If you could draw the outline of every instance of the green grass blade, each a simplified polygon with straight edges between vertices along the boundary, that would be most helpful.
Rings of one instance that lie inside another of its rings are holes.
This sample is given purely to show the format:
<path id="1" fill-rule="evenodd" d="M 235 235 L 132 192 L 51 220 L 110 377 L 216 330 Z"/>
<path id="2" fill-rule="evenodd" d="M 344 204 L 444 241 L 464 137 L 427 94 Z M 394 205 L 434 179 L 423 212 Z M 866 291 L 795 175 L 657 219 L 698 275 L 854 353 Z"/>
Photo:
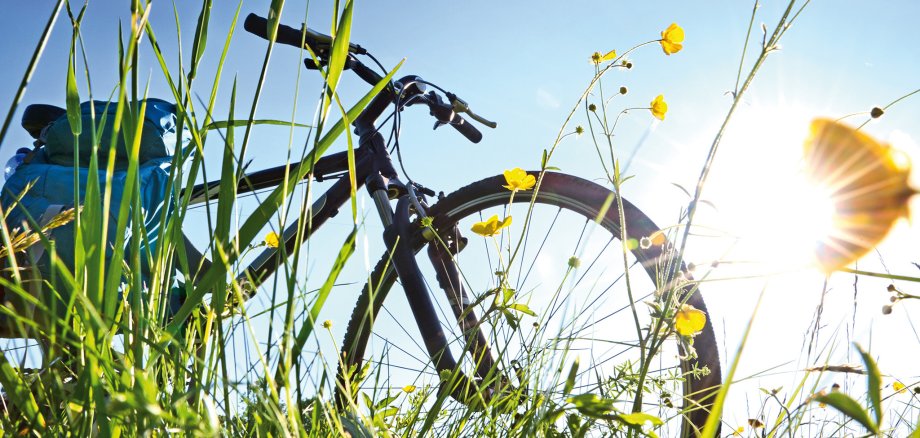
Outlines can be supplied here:
<path id="1" fill-rule="evenodd" d="M 253 120 L 243 119 L 237 119 L 231 120 L 218 121 L 207 124 L 202 130 L 224 129 L 229 127 L 246 126 L 247 124 L 258 125 L 268 125 L 305 128 L 312 128 L 311 125 L 297 123 L 286 121 L 270 119 L 257 119 Z"/>
<path id="2" fill-rule="evenodd" d="M 853 269 L 847 268 L 842 268 L 839 272 L 844 272 L 865 276 L 895 280 L 905 281 L 912 282 L 920 282 L 920 277 L 907 276 L 873 272 Z"/>
<path id="3" fill-rule="evenodd" d="M 192 48 L 192 54 L 191 67 L 188 76 L 189 85 L 195 77 L 197 72 L 197 68 L 204 54 L 207 43 L 208 28 L 212 4 L 212 0 L 203 0 L 202 7 L 197 24 L 195 36 Z"/>
<path id="4" fill-rule="evenodd" d="M 73 133 L 75 137 L 79 136 L 82 132 L 82 115 L 80 109 L 80 98 L 75 76 L 75 46 L 77 38 L 77 31 L 75 26 L 68 63 L 66 89 L 66 104 L 67 116 Z"/>
<path id="5" fill-rule="evenodd" d="M 883 412 L 881 404 L 881 375 L 876 362 L 859 344 L 854 344 L 859 353 L 866 368 L 868 391 L 868 398 L 872 406 L 873 411 L 875 415 L 875 424 L 880 425 L 882 420 Z"/>
<path id="6" fill-rule="evenodd" d="M 868 412 L 855 400 L 849 396 L 841 392 L 833 392 L 817 396 L 812 399 L 815 402 L 824 403 L 836 409 L 843 414 L 851 419 L 856 421 L 862 425 L 872 433 L 878 433 L 878 427 L 870 418 Z"/>
<path id="7" fill-rule="evenodd" d="M 18 373 L 10 364 L 4 355 L 0 354 L 0 384 L 8 395 L 8 400 L 17 406 L 25 415 L 30 424 L 38 426 L 41 430 L 45 425 L 45 420 L 40 411 L 38 405 L 34 396 Z"/>
<path id="8" fill-rule="evenodd" d="M 284 4 L 284 0 L 272 0 L 269 11 L 267 22 L 267 35 L 270 42 L 272 43 L 276 40 L 278 28 Z"/>
<path id="9" fill-rule="evenodd" d="M 350 33 L 352 23 L 353 9 L 353 1 L 347 0 L 345 4 L 341 17 L 335 32 L 331 51 L 329 57 L 328 68 L 326 77 L 327 93 L 325 107 L 331 102 L 332 95 L 336 93 L 338 84 L 342 74 L 349 53 Z"/>
<path id="10" fill-rule="evenodd" d="M 726 397 L 738 366 L 755 318 L 762 301 L 766 288 L 765 286 L 760 293 L 749 321 L 733 359 L 732 365 L 729 370 L 718 393 L 703 429 L 700 437 L 705 438 L 713 438 L 719 429 L 723 410 Z"/>

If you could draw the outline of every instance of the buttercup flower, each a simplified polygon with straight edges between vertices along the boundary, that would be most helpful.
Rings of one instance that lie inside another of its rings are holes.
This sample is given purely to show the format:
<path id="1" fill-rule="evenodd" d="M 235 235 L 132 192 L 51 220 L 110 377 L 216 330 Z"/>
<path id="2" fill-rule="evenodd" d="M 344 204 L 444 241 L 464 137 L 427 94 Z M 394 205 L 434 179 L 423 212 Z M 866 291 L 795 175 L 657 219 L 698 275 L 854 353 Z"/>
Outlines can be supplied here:
<path id="1" fill-rule="evenodd" d="M 279 235 L 274 232 L 269 232 L 266 236 L 264 240 L 266 245 L 271 248 L 278 248 L 280 243 Z"/>
<path id="2" fill-rule="evenodd" d="M 896 393 L 902 393 L 906 391 L 906 387 L 904 384 L 899 381 L 895 381 L 894 383 L 893 381 L 892 387 Z"/>
<path id="3" fill-rule="evenodd" d="M 706 317 L 705 313 L 688 304 L 683 304 L 675 316 L 675 330 L 682 336 L 686 336 L 691 337 L 696 335 L 702 330 L 706 323 Z"/>
<path id="4" fill-rule="evenodd" d="M 407 385 L 402 388 L 402 389 L 406 394 L 411 393 L 415 391 L 416 390 L 416 386 L 412 385 Z"/>
<path id="5" fill-rule="evenodd" d="M 325 320 L 322 324 L 323 328 L 324 328 L 328 329 L 332 327 L 332 321 L 330 320 Z"/>
<path id="6" fill-rule="evenodd" d="M 674 22 L 668 28 L 661 32 L 662 39 L 659 41 L 663 50 L 666 55 L 670 55 L 678 52 L 683 48 L 682 43 L 684 40 L 684 30 Z"/>
<path id="7" fill-rule="evenodd" d="M 511 191 L 528 190 L 532 188 L 535 184 L 535 177 L 526 173 L 527 172 L 520 168 L 515 168 L 510 170 L 505 170 L 503 174 L 507 183 L 504 187 Z"/>
<path id="8" fill-rule="evenodd" d="M 650 110 L 653 116 L 663 121 L 668 110 L 668 106 L 664 99 L 663 95 L 658 95 L 650 104 Z"/>
<path id="9" fill-rule="evenodd" d="M 615 50 L 613 50 L 603 55 L 599 52 L 594 52 L 591 57 L 591 62 L 596 65 L 616 58 L 617 55 Z"/>
<path id="10" fill-rule="evenodd" d="M 499 221 L 497 214 L 493 216 L 484 222 L 477 222 L 471 227 L 471 231 L 482 236 L 487 237 L 493 236 L 498 234 L 500 230 L 507 227 L 511 224 L 512 220 L 511 216 L 506 217 L 503 221 Z"/>
<path id="11" fill-rule="evenodd" d="M 917 191 L 909 185 L 910 163 L 906 156 L 890 147 L 847 125 L 826 119 L 819 119 L 812 122 L 811 135 L 804 147 L 804 160 L 806 167 L 806 174 L 812 183 L 826 191 L 833 205 L 832 221 L 834 226 L 826 236 L 819 236 L 815 254 L 820 266 L 828 273 L 850 264 L 869 252 L 885 237 L 898 219 L 908 216 L 908 201 Z M 890 312 L 890 306 L 882 311 Z"/>

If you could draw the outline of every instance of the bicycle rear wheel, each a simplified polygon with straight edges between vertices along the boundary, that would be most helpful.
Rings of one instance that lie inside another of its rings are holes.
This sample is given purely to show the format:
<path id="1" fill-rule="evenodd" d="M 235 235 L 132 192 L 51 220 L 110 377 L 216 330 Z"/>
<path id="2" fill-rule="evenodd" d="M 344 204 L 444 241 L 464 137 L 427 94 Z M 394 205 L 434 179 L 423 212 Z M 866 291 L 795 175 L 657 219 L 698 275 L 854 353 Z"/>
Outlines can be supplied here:
<path id="1" fill-rule="evenodd" d="M 662 436 L 691 435 L 705 423 L 714 394 L 721 383 L 719 357 L 712 326 L 708 322 L 693 341 L 697 357 L 689 357 L 673 333 L 643 370 L 639 345 L 656 324 L 645 303 L 662 303 L 673 289 L 672 296 L 705 312 L 703 297 L 690 282 L 675 289 L 667 274 L 675 260 L 658 227 L 630 202 L 622 202 L 630 251 L 624 259 L 619 209 L 613 200 L 599 224 L 596 220 L 612 192 L 594 183 L 564 174 L 546 173 L 531 208 L 532 192 L 518 192 L 510 203 L 511 194 L 500 175 L 468 185 L 441 199 L 428 211 L 440 236 L 434 242 L 462 239 L 444 234 L 460 232 L 468 241 L 452 258 L 479 319 L 495 363 L 532 397 L 510 412 L 503 427 L 518 427 L 523 414 L 532 416 L 568 405 L 567 397 L 592 393 L 612 402 L 618 412 L 633 412 L 639 375 L 644 375 L 641 409 L 670 423 L 657 431 Z M 401 289 L 388 255 L 384 255 L 364 288 L 350 320 L 342 347 L 342 365 L 360 370 L 366 354 L 374 358 L 368 378 L 360 390 L 436 386 L 440 380 L 411 321 L 404 294 L 391 294 L 393 288 Z M 412 242 L 452 351 L 466 374 L 472 376 L 476 368 L 444 293 L 437 284 L 431 262 L 422 250 L 424 239 Z M 513 218 L 512 226 L 493 237 L 482 237 L 469 231 L 474 223 L 485 221 L 493 215 Z M 458 418 L 443 423 L 476 429 L 478 423 L 463 409 L 452 409 L 449 405 L 440 407 Z M 580 363 L 572 389 L 565 394 L 566 377 L 576 356 Z M 618 423 L 599 421 L 595 427 L 616 427 Z M 521 231 L 529 212 L 531 218 Z"/>

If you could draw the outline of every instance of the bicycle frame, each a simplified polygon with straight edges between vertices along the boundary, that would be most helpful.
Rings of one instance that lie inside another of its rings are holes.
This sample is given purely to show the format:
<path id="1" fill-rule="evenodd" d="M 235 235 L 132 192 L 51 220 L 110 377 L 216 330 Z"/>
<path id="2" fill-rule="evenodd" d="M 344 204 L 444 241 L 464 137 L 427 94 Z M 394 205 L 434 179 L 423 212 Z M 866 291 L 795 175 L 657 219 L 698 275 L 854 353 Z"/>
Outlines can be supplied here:
<path id="1" fill-rule="evenodd" d="M 394 87 L 387 87 L 377 95 L 353 123 L 359 142 L 354 151 L 355 161 L 355 179 L 359 187 L 364 186 L 373 199 L 385 229 L 383 236 L 386 247 L 392 250 L 392 264 L 403 285 L 411 309 L 431 360 L 438 371 L 455 371 L 457 363 L 448 347 L 448 340 L 443 330 L 423 276 L 416 261 L 413 242 L 422 237 L 419 226 L 411 227 L 410 206 L 423 215 L 424 195 L 417 197 L 415 193 L 416 187 L 399 181 L 383 137 L 374 125 L 376 121 L 389 106 L 399 99 L 407 102 L 412 96 L 423 94 L 423 89 L 409 84 L 420 78 L 406 75 L 398 83 L 407 85 L 398 94 Z M 339 210 L 350 198 L 350 180 L 344 176 L 348 171 L 347 152 L 339 152 L 322 157 L 316 161 L 307 177 L 320 181 L 332 178 L 339 178 L 327 191 L 314 201 L 309 211 L 310 227 L 304 227 L 303 240 L 307 239 L 329 219 L 335 216 Z M 238 194 L 277 186 L 296 168 L 306 164 L 301 162 L 292 165 L 270 168 L 247 175 L 238 184 Z M 249 281 L 255 289 L 279 267 L 278 248 L 268 248 L 258 255 L 239 278 Z M 493 365 L 484 336 L 478 329 L 478 321 L 471 311 L 467 315 L 460 323 L 462 328 L 477 328 L 476 336 L 470 339 L 473 350 L 481 358 L 476 371 L 484 379 Z M 458 285 L 460 276 L 446 251 L 428 251 L 442 286 L 446 282 Z M 216 199 L 218 182 L 198 185 L 193 190 L 191 205 L 210 199 Z M 294 251 L 300 224 L 299 220 L 284 229 L 281 237 L 288 252 Z M 350 67 L 367 82 L 374 84 L 381 79 L 378 75 L 353 58 Z M 466 397 L 465 393 L 475 387 L 467 384 L 458 386 L 450 392 L 456 397 Z M 461 286 L 450 291 L 457 297 L 465 295 Z M 467 377 L 458 371 L 460 382 L 466 381 Z M 397 199 L 395 212 L 391 204 L 391 199 Z"/>

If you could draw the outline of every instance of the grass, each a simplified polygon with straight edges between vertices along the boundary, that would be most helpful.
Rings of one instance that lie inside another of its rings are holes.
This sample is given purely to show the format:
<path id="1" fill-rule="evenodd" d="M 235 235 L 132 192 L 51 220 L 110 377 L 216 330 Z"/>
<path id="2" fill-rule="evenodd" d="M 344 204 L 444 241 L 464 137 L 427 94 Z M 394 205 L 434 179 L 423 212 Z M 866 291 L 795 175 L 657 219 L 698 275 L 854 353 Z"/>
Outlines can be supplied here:
<path id="1" fill-rule="evenodd" d="M 74 171 L 74 188 L 86 186 L 83 204 L 47 225 L 31 220 L 35 234 L 3 224 L 4 287 L 9 301 L 1 306 L 5 336 L 37 339 L 44 353 L 41 368 L 30 371 L 0 354 L 0 382 L 4 395 L 0 426 L 7 435 L 145 435 L 149 434 L 351 436 L 680 436 L 681 420 L 705 408 L 713 413 L 703 428 L 683 433 L 704 436 L 917 436 L 920 382 L 890 381 L 869 348 L 853 346 L 861 365 L 831 363 L 849 344 L 850 332 L 817 333 L 803 346 L 802 369 L 784 376 L 791 388 L 752 388 L 749 382 L 761 376 L 739 376 L 739 364 L 750 351 L 750 324 L 736 347 L 722 349 L 725 385 L 704 397 L 715 405 L 694 406 L 683 385 L 714 370 L 687 368 L 701 344 L 683 329 L 695 309 L 685 307 L 694 291 L 715 280 L 716 262 L 708 270 L 682 265 L 698 229 L 697 215 L 725 131 L 757 75 L 809 2 L 791 1 L 774 27 L 754 49 L 758 3 L 754 2 L 730 107 L 712 143 L 696 184 L 675 223 L 659 231 L 673 244 L 657 240 L 656 234 L 629 235 L 632 211 L 622 196 L 630 161 L 613 138 L 621 116 L 648 107 L 617 109 L 606 75 L 630 68 L 625 55 L 640 56 L 656 39 L 605 59 L 598 54 L 595 73 L 566 116 L 551 147 L 544 150 L 533 187 L 507 193 L 508 200 L 463 220 L 458 228 L 469 240 L 462 244 L 420 218 L 435 246 L 468 245 L 448 258 L 460 267 L 455 279 L 470 296 L 451 304 L 436 289 L 434 309 L 444 321 L 476 315 L 465 328 L 442 325 L 458 367 L 439 371 L 432 366 L 399 292 L 392 291 L 380 313 L 363 315 L 375 323 L 368 359 L 359 367 L 348 367 L 348 349 L 333 333 L 331 321 L 319 321 L 330 293 L 343 286 L 341 275 L 365 230 L 355 178 L 355 142 L 348 125 L 395 76 L 402 63 L 354 103 L 343 102 L 339 95 L 356 6 L 350 1 L 334 2 L 328 63 L 320 71 L 325 83 L 312 124 L 295 123 L 296 108 L 288 121 L 255 118 L 272 63 L 278 24 L 288 17 L 282 0 L 270 2 L 267 46 L 251 102 L 244 102 L 240 119 L 238 83 L 222 78 L 242 2 L 220 47 L 210 20 L 213 1 L 203 0 L 186 56 L 173 66 L 160 48 L 159 23 L 150 22 L 152 3 L 130 1 L 131 22 L 119 28 L 118 81 L 111 96 L 95 96 L 80 27 L 87 7 L 60 0 L 49 17 L 0 132 L 4 139 L 52 30 L 66 11 L 72 31 L 65 91 L 67 115 L 74 137 L 92 135 L 94 148 L 85 179 Z M 139 73 L 141 46 L 149 47 L 177 105 L 180 142 L 168 170 L 168 214 L 156 215 L 153 228 L 137 206 L 141 196 L 139 150 L 149 84 Z M 571 135 L 588 135 L 605 173 L 606 200 L 587 219 L 559 225 L 569 219 L 536 203 L 558 148 Z M 349 229 L 338 248 L 322 248 L 303 243 L 312 230 L 310 201 L 317 198 L 313 182 L 301 183 L 336 141 L 346 143 L 351 191 Z M 245 186 L 257 125 L 290 129 L 284 182 L 259 196 L 255 206 L 234 221 L 240 206 L 239 181 Z M 199 261 L 185 250 L 183 226 L 193 208 L 190 187 L 208 177 L 204 149 L 221 145 L 218 194 L 204 204 L 210 241 L 203 251 L 213 263 Z M 75 227 L 74 266 L 52 255 L 47 280 L 37 291 L 19 253 L 34 245 L 53 246 L 47 234 L 64 225 Z M 269 245 L 261 239 L 269 231 L 295 235 L 296 245 L 271 252 L 281 267 L 272 278 L 253 278 L 245 264 Z M 656 278 L 650 281 L 629 249 L 660 250 Z M 508 227 L 482 237 L 466 231 L 492 214 L 513 220 Z M 83 123 L 79 102 L 93 99 L 110 100 L 113 110 Z M 746 422 L 723 415 L 741 390 L 749 402 Z M 854 278 L 882 277 L 886 281 L 917 282 L 913 276 L 849 269 Z M 392 286 L 367 271 L 370 299 Z M 128 166 L 117 169 L 114 151 L 120 138 L 127 146 Z M 125 175 L 124 197 L 113 196 L 112 179 L 117 170 Z M 305 259 L 325 260 L 328 271 L 303 273 Z M 214 78 L 200 78 L 202 62 L 218 58 Z M 893 289 L 891 305 L 918 298 L 908 290 Z M 301 149 L 293 145 L 294 129 L 307 129 L 309 140 Z M 469 341 L 479 331 L 490 348 L 487 356 Z M 258 289 L 268 303 L 239 305 Z M 181 307 L 171 312 L 168 297 L 176 292 L 185 296 Z M 101 138 L 105 117 L 113 117 L 114 135 Z M 229 97 L 226 119 L 218 112 L 218 97 Z M 624 322 L 613 331 L 604 321 L 614 317 Z M 317 59 L 317 52 L 302 50 L 303 57 Z M 433 271 L 426 271 L 429 287 L 435 284 Z M 755 309 L 757 320 L 770 317 Z"/>

